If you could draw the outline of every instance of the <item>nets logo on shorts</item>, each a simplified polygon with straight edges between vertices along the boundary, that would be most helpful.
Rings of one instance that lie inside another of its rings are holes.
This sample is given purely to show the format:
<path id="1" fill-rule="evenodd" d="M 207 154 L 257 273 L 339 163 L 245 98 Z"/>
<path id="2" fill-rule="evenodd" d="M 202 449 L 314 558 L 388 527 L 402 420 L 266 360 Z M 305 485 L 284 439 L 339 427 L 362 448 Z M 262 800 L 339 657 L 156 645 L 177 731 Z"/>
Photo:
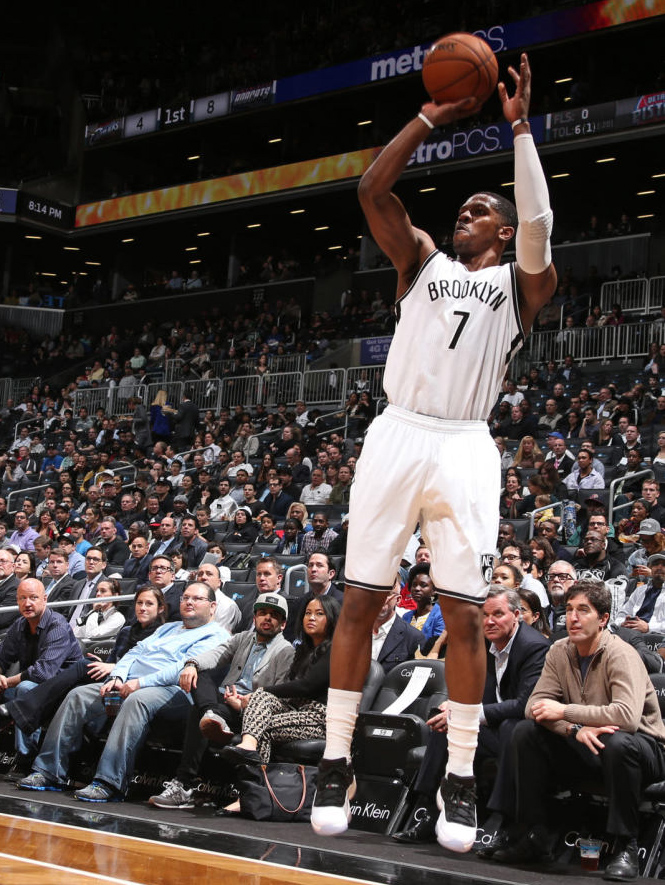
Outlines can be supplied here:
<path id="1" fill-rule="evenodd" d="M 495 557 L 493 553 L 488 554 L 480 554 L 480 568 L 483 579 L 487 584 L 491 584 L 494 567 Z"/>

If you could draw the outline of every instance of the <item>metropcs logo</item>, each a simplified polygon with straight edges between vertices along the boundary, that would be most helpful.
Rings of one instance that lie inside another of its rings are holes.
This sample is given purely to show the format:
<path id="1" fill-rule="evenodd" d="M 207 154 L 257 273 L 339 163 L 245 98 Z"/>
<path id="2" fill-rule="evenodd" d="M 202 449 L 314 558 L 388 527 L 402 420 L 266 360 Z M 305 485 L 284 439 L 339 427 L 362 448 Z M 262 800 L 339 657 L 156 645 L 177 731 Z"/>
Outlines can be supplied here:
<path id="1" fill-rule="evenodd" d="M 375 82 L 408 74 L 422 70 L 423 60 L 426 53 L 431 47 L 432 43 L 417 45 L 411 49 L 401 53 L 396 53 L 376 59 L 371 63 L 370 81 Z M 486 40 L 495 54 L 502 51 L 505 47 L 503 26 L 497 25 L 485 30 L 477 30 L 472 33 Z"/>
<path id="2" fill-rule="evenodd" d="M 456 132 L 448 139 L 433 142 L 429 141 L 421 145 L 410 157 L 407 166 L 428 164 L 435 162 L 461 158 L 505 149 L 501 141 L 501 135 L 499 127 L 495 123 L 486 127 Z"/>

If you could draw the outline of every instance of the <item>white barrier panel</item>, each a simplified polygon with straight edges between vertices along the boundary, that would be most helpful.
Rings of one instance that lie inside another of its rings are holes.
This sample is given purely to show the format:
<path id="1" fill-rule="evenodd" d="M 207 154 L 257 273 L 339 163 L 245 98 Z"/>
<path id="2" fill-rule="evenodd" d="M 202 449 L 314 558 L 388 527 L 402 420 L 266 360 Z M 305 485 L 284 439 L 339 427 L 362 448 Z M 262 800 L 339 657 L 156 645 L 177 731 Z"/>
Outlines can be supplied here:
<path id="1" fill-rule="evenodd" d="M 645 278 L 638 278 L 634 279 L 609 281 L 602 284 L 601 291 L 601 308 L 604 314 L 609 313 L 613 304 L 620 303 L 623 313 L 638 313 L 642 316 L 648 312 L 649 292 L 649 281 Z"/>
<path id="2" fill-rule="evenodd" d="M 649 310 L 652 314 L 658 311 L 665 305 L 665 276 L 650 277 L 649 284 L 649 294 L 648 296 Z"/>
<path id="3" fill-rule="evenodd" d="M 283 373 L 272 373 L 261 379 L 262 383 L 260 393 L 267 408 L 275 406 L 282 401 L 288 406 L 293 406 L 297 400 L 301 398 L 302 384 L 302 372 L 285 372 Z"/>
<path id="4" fill-rule="evenodd" d="M 113 414 L 113 408 L 115 401 L 114 392 L 117 388 L 103 387 L 97 388 L 79 388 L 73 393 L 72 398 L 75 415 L 77 415 L 80 408 L 85 407 L 90 415 L 94 415 L 98 408 L 102 408 L 107 414 Z"/>
<path id="5" fill-rule="evenodd" d="M 232 408 L 236 405 L 249 406 L 254 405 L 260 402 L 259 395 L 259 384 L 260 380 L 258 376 L 239 375 L 222 379 L 221 405 Z"/>
<path id="6" fill-rule="evenodd" d="M 215 378 L 206 380 L 189 381 L 183 382 L 183 390 L 188 392 L 193 403 L 195 403 L 200 410 L 204 411 L 210 409 L 217 413 L 220 409 L 222 396 L 222 380 Z"/>
<path id="7" fill-rule="evenodd" d="M 352 367 L 347 370 L 347 381 L 346 396 L 352 392 L 361 392 L 369 390 L 372 400 L 375 401 L 384 395 L 383 386 L 383 380 L 385 369 L 385 365 L 376 365 L 378 366 L 356 367 Z"/>
<path id="8" fill-rule="evenodd" d="M 346 369 L 323 369 L 308 371 L 303 374 L 303 398 L 307 404 L 317 403 L 321 404 L 342 405 L 344 400 L 344 393 L 346 389 Z"/>

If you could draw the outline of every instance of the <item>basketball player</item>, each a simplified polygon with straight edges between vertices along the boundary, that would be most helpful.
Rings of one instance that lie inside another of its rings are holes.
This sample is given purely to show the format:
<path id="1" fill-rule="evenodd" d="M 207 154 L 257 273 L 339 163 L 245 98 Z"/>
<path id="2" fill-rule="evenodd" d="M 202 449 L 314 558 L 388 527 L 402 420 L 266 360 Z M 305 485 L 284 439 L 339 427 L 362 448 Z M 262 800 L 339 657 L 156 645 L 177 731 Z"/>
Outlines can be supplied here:
<path id="1" fill-rule="evenodd" d="M 552 224 L 547 186 L 527 121 L 532 80 L 527 55 L 522 54 L 519 72 L 508 68 L 516 88 L 511 98 L 502 82 L 498 87 L 504 115 L 514 130 L 515 196 L 517 209 L 503 197 L 481 191 L 470 197 L 459 210 L 453 238 L 457 261 L 439 253 L 429 235 L 415 227 L 392 189 L 413 153 L 432 130 L 476 111 L 476 99 L 444 104 L 427 103 L 382 152 L 360 181 L 359 198 L 374 238 L 397 268 L 397 325 L 387 361 L 384 385 L 390 405 L 370 426 L 352 489 L 344 603 L 333 643 L 325 752 L 320 767 L 311 820 L 317 834 L 334 835 L 346 831 L 355 784 L 350 761 L 351 740 L 370 657 L 372 625 L 393 583 L 404 550 L 417 522 L 432 556 L 431 572 L 448 632 L 446 676 L 450 697 L 447 716 L 449 763 L 438 794 L 437 840 L 447 849 L 468 852 L 476 838 L 474 759 L 485 674 L 485 651 L 481 627 L 482 605 L 487 593 L 498 528 L 500 480 L 499 456 L 485 422 L 497 397 L 507 367 L 540 310 L 557 289 L 549 240 Z M 502 254 L 516 232 L 516 264 L 500 265 Z M 474 469 L 460 472 L 460 463 L 472 464 Z"/>

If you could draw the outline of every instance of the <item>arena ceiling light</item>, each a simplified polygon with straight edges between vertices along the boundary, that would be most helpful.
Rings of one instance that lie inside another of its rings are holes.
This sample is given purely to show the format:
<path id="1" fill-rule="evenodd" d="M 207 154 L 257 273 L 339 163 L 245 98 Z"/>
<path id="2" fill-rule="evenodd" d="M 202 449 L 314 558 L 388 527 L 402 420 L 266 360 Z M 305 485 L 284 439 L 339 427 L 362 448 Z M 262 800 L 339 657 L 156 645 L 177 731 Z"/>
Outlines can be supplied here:
<path id="1" fill-rule="evenodd" d="M 657 173 L 650 176 L 654 179 L 665 178 L 665 173 Z"/>
<path id="2" fill-rule="evenodd" d="M 637 192 L 636 195 L 639 196 L 651 195 L 656 193 L 656 191 L 652 189 L 653 190 L 646 190 Z"/>
<path id="3" fill-rule="evenodd" d="M 293 209 L 295 210 L 290 210 L 290 214 L 293 215 L 304 214 L 306 210 L 304 209 Z"/>
<path id="4" fill-rule="evenodd" d="M 124 244 L 132 243 L 135 241 L 134 238 L 126 238 L 121 241 Z"/>
<path id="5" fill-rule="evenodd" d="M 201 259 L 194 259 L 189 261 L 189 264 L 197 264 L 201 263 Z"/>
<path id="6" fill-rule="evenodd" d="M 551 175 L 552 180 L 553 179 L 558 179 L 570 177 L 570 173 L 560 173 Z"/>
<path id="7" fill-rule="evenodd" d="M 275 144 L 283 142 L 281 137 L 274 137 L 276 138 L 269 139 L 268 142 L 270 144 Z"/>
<path id="8" fill-rule="evenodd" d="M 34 240 L 41 240 L 42 238 L 41 236 L 37 235 L 25 235 L 26 240 L 27 239 Z"/>
<path id="9" fill-rule="evenodd" d="M 571 77 L 564 77 L 554 81 L 555 85 L 559 85 L 567 83 L 572 82 L 573 78 Z"/>
<path id="10" fill-rule="evenodd" d="M 371 125 L 373 121 L 371 120 L 362 120 L 364 121 L 359 121 L 357 124 L 358 127 L 364 126 Z"/>
<path id="11" fill-rule="evenodd" d="M 81 248 L 77 247 L 69 246 L 65 246 L 64 245 L 63 250 L 68 251 L 74 251 L 79 252 Z"/>
<path id="12" fill-rule="evenodd" d="M 42 276 L 49 277 L 56 277 L 57 275 L 56 273 L 52 272 L 40 272 L 41 277 Z"/>
<path id="13" fill-rule="evenodd" d="M 187 252 L 193 251 L 197 251 L 198 249 L 198 247 L 194 246 L 192 247 L 186 247 L 185 250 Z"/>
<path id="14" fill-rule="evenodd" d="M 616 161 L 616 157 L 607 157 L 603 158 L 600 158 L 595 161 L 598 164 L 602 164 L 614 162 Z"/>
<path id="15" fill-rule="evenodd" d="M 510 187 L 514 186 L 515 182 L 513 181 L 508 181 L 510 182 L 505 182 L 501 183 L 500 187 Z"/>
<path id="16" fill-rule="evenodd" d="M 188 156 L 187 159 L 189 161 L 195 161 L 200 159 L 200 155 L 190 155 L 192 156 Z"/>
<path id="17" fill-rule="evenodd" d="M 101 262 L 93 261 L 86 261 L 85 264 L 89 266 L 101 266 Z"/>
<path id="18" fill-rule="evenodd" d="M 340 250 L 344 247 L 341 245 L 332 245 L 334 246 L 329 246 L 328 249 L 329 251 Z"/>
<path id="19" fill-rule="evenodd" d="M 261 223 L 252 223 L 254 224 L 249 224 L 247 225 L 247 229 L 252 229 L 259 228 L 261 227 Z"/>
<path id="20" fill-rule="evenodd" d="M 323 225 L 321 226 L 316 227 L 313 229 L 317 232 L 329 230 L 329 226 L 325 225 Z"/>
<path id="21" fill-rule="evenodd" d="M 432 187 L 427 187 L 419 189 L 419 193 L 428 193 L 437 191 L 435 186 L 430 186 Z"/>
<path id="22" fill-rule="evenodd" d="M 197 237 L 203 237 L 211 235 L 211 232 L 201 232 L 197 234 Z"/>

